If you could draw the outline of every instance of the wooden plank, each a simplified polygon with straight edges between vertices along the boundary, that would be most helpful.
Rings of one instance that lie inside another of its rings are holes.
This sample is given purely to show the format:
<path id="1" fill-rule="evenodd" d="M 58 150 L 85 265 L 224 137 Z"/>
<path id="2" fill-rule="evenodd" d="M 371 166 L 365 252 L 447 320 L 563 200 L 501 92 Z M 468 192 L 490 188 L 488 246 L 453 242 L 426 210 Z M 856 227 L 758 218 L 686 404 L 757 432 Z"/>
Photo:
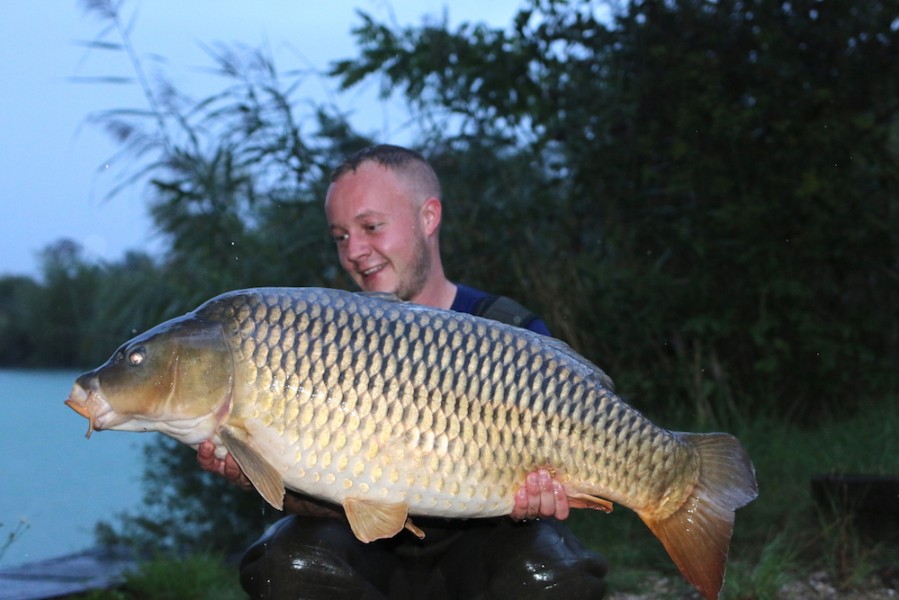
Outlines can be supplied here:
<path id="1" fill-rule="evenodd" d="M 99 589 L 108 589 L 121 583 L 124 573 L 137 568 L 137 564 L 131 552 L 122 548 L 94 548 L 77 553 L 50 559 L 0 569 L 0 600 L 43 600 L 77 594 Z"/>

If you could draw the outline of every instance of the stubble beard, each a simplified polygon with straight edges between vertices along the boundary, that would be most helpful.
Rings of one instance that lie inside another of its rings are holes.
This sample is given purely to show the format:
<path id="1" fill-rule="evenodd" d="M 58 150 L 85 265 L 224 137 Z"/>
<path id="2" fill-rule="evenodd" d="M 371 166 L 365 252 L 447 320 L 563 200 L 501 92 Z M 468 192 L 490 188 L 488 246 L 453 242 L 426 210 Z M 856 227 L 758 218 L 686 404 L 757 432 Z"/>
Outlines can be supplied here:
<path id="1" fill-rule="evenodd" d="M 395 293 L 400 299 L 408 301 L 420 294 L 424 287 L 430 274 L 431 266 L 431 251 L 424 238 L 418 236 L 413 253 L 413 261 L 409 266 L 408 271 L 399 279 Z"/>

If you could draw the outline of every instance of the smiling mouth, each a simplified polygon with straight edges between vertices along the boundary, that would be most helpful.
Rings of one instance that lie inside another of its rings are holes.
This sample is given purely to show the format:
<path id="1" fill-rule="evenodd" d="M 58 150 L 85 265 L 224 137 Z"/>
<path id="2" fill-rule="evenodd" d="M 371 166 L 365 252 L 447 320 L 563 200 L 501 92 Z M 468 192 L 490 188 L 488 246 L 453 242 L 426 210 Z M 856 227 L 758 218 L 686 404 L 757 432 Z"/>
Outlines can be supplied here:
<path id="1" fill-rule="evenodd" d="M 382 264 L 363 270 L 356 271 L 364 278 L 368 278 L 380 272 L 386 267 Z"/>

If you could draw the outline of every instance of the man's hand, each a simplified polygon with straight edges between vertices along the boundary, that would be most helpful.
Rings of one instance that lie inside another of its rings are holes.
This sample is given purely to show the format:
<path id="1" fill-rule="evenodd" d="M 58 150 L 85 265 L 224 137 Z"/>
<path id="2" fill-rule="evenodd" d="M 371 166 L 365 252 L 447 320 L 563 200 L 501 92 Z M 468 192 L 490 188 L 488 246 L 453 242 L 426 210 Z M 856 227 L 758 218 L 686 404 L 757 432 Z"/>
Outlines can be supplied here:
<path id="1" fill-rule="evenodd" d="M 544 469 L 539 469 L 528 474 L 525 482 L 515 495 L 515 504 L 510 517 L 515 520 L 522 520 L 553 517 L 559 520 L 567 519 L 569 515 L 569 506 L 566 493 L 561 482 L 553 479 L 548 470 Z"/>
<path id="2" fill-rule="evenodd" d="M 212 442 L 207 440 L 201 443 L 198 448 L 197 460 L 200 467 L 204 470 L 222 475 L 230 482 L 246 490 L 252 489 L 252 484 L 242 471 L 235 460 L 228 453 L 223 460 L 215 457 L 215 446 Z"/>

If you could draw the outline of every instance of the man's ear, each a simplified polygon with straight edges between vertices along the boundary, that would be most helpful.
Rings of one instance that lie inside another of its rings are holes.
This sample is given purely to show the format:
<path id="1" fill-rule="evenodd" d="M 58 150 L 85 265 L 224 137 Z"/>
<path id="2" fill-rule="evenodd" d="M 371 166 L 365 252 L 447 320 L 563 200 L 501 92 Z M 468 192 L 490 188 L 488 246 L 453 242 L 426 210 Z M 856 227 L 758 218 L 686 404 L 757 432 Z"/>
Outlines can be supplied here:
<path id="1" fill-rule="evenodd" d="M 431 197 L 423 202 L 421 209 L 421 214 L 423 230 L 427 237 L 438 231 L 442 220 L 442 203 L 437 197 Z"/>

